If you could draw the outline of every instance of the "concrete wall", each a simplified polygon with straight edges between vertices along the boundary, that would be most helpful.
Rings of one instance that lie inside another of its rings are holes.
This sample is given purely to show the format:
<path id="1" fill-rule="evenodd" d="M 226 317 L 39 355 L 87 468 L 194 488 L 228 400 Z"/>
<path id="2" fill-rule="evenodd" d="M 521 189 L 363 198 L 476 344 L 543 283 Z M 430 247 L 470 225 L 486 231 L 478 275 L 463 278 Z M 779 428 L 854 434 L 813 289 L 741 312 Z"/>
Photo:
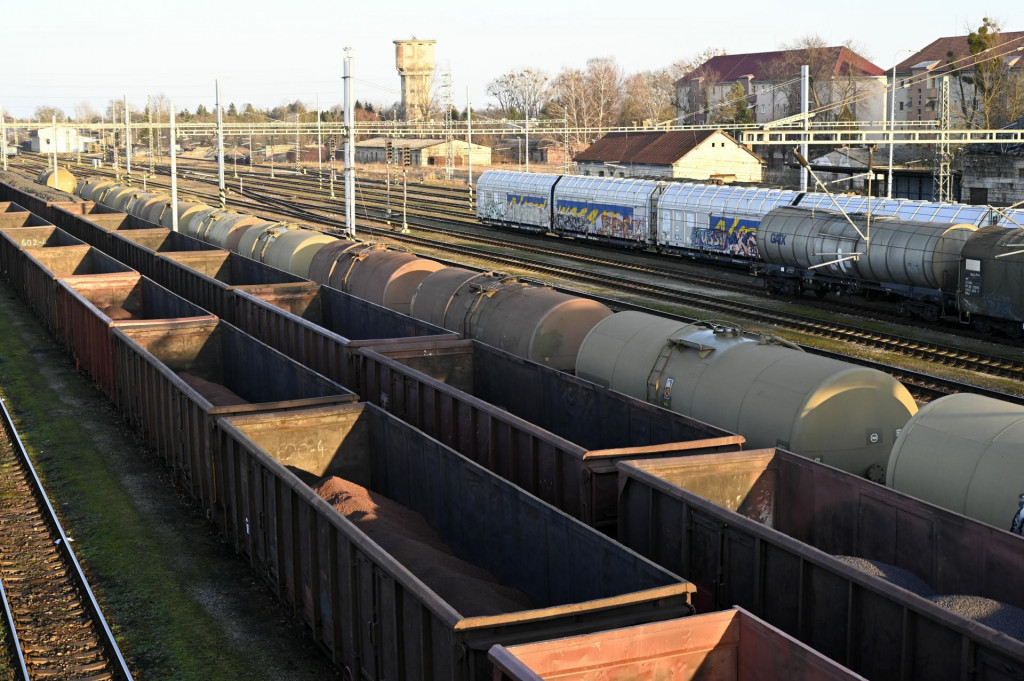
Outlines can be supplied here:
<path id="1" fill-rule="evenodd" d="M 969 203 L 982 203 L 997 206 L 1006 206 L 1024 200 L 1024 154 L 966 154 L 963 158 L 963 171 L 961 183 L 961 201 Z"/>

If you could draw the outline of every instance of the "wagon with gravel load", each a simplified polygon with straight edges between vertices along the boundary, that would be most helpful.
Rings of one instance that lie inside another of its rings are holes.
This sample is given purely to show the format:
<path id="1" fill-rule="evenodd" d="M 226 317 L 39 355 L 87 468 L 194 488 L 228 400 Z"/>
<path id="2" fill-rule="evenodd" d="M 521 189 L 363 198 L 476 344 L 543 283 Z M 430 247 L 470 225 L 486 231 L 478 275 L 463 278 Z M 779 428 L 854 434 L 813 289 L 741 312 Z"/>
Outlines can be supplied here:
<path id="1" fill-rule="evenodd" d="M 487 679 L 492 675 L 486 652 L 494 644 L 516 644 L 690 615 L 691 583 L 657 566 L 372 405 L 362 403 L 320 409 L 223 418 L 217 422 L 225 515 L 216 517 L 239 551 L 247 555 L 254 569 L 311 629 L 316 639 L 353 678 Z M 485 582 L 501 588 L 478 599 Z"/>
<path id="2" fill-rule="evenodd" d="M 1018 575 L 1024 556 L 1024 538 L 983 524 L 827 466 L 779 449 L 621 463 L 619 537 L 624 544 L 698 584 L 695 605 L 702 610 L 739 605 L 840 663 L 871 679 L 951 679 L 1004 680 L 1024 678 L 1024 641 L 1013 637 L 1024 622 L 1024 582 Z"/>
<path id="3" fill-rule="evenodd" d="M 176 480 L 209 511 L 216 507 L 217 473 L 213 464 L 214 422 L 220 416 L 243 413 L 275 412 L 356 401 L 356 395 L 221 320 L 194 319 L 156 322 L 113 328 L 112 335 L 117 403 L 123 415 L 164 458 Z"/>

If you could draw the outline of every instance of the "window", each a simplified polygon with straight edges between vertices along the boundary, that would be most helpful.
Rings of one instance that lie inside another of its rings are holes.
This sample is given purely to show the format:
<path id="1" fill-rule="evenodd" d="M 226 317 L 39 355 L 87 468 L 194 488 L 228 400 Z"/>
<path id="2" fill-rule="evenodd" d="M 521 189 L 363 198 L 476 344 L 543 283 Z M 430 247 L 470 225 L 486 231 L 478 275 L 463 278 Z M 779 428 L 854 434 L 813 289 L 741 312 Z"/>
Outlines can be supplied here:
<path id="1" fill-rule="evenodd" d="M 765 106 L 766 105 L 762 104 L 760 106 L 760 112 L 763 113 L 765 112 Z"/>
<path id="2" fill-rule="evenodd" d="M 1020 179 L 1024 180 L 1024 167 L 1020 167 L 1018 168 L 1017 169 L 1017 173 L 1018 179 Z"/>
<path id="3" fill-rule="evenodd" d="M 904 102 L 900 101 L 902 102 L 899 102 L 899 110 L 902 111 L 904 110 Z"/>

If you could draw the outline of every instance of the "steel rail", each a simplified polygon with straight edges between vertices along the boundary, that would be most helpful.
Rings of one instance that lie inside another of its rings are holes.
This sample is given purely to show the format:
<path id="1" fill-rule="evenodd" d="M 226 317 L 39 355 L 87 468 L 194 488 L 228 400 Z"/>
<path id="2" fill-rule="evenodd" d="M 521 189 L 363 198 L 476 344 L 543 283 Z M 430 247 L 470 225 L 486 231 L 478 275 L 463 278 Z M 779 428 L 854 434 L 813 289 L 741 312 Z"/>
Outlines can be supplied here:
<path id="1" fill-rule="evenodd" d="M 0 411 L 2 411 L 3 426 L 7 431 L 27 472 L 42 505 L 46 510 L 49 522 L 59 536 L 60 550 L 73 566 L 73 575 L 93 615 L 94 623 L 99 625 L 108 653 L 113 655 L 124 681 L 130 681 L 134 679 L 110 629 L 68 538 L 26 450 L 4 399 L 0 396 Z M 19 644 L 18 652 L 19 660 L 25 675 L 25 680 L 29 679 Z M 13 614 L 5 612 L 12 630 L 12 634 L 17 641 L 14 625 Z M 7 605 L 5 592 L 5 611 Z"/>

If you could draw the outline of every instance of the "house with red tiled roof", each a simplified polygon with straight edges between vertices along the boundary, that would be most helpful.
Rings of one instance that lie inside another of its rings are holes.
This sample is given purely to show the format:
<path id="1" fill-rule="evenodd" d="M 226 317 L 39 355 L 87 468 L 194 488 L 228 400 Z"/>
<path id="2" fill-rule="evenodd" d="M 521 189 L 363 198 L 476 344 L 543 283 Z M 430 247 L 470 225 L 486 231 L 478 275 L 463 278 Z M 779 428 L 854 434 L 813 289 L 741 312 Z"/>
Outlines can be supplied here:
<path id="1" fill-rule="evenodd" d="M 967 36 L 942 37 L 895 65 L 897 83 L 894 120 L 926 121 L 938 119 L 940 114 L 938 105 L 942 78 L 949 75 L 951 117 L 954 127 L 960 127 L 970 116 L 971 110 L 978 106 L 971 77 L 977 64 L 982 61 L 999 60 L 1009 76 L 1019 80 L 1024 79 L 1024 32 L 1000 32 L 997 44 L 988 51 L 975 55 L 971 54 Z M 986 127 L 977 121 L 975 127 Z"/>
<path id="2" fill-rule="evenodd" d="M 800 113 L 800 66 L 809 65 L 812 84 L 810 108 L 818 111 L 814 120 L 883 120 L 886 80 L 883 69 L 844 46 L 716 56 L 710 59 L 675 83 L 677 98 L 677 118 L 681 124 L 715 123 L 720 113 L 735 107 L 736 103 L 729 100 L 735 82 L 742 85 L 748 109 L 752 109 L 754 123 L 765 123 Z"/>
<path id="3" fill-rule="evenodd" d="M 738 143 L 733 137 L 720 130 L 696 131 L 626 132 L 609 133 L 575 156 L 578 174 L 606 177 L 682 178 L 697 180 L 719 180 L 727 182 L 759 182 L 763 180 L 765 164 L 764 160 Z"/>

